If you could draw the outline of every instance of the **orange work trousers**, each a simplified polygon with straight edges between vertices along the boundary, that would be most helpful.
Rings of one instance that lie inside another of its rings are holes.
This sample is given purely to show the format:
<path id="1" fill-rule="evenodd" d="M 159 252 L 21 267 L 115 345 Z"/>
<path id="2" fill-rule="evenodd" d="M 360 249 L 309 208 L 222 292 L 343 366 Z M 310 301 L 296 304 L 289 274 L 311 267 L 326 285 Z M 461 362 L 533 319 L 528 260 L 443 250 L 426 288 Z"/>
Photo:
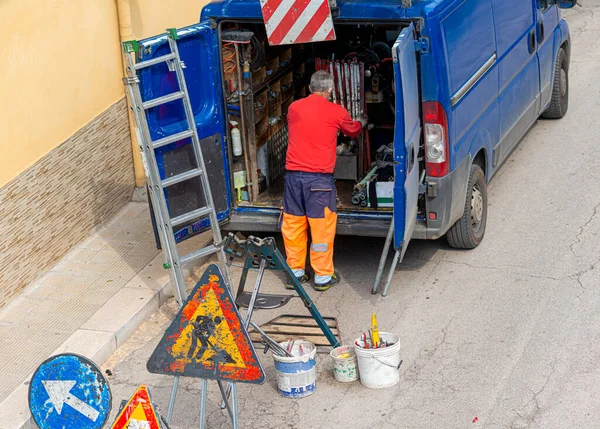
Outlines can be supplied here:
<path id="1" fill-rule="evenodd" d="M 283 214 L 281 229 L 284 241 L 288 264 L 293 271 L 297 273 L 305 270 L 309 227 L 312 240 L 310 251 L 310 264 L 315 273 L 315 278 L 334 275 L 333 253 L 337 222 L 336 203 L 336 193 L 333 175 L 326 174 L 290 171 L 286 173 L 284 191 Z"/>

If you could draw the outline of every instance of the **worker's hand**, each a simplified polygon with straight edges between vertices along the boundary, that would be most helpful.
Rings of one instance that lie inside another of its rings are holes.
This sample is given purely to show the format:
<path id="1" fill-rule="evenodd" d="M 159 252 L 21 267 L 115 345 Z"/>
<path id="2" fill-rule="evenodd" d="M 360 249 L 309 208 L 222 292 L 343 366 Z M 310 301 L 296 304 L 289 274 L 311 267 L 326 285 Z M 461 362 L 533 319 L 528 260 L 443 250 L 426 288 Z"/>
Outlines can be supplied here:
<path id="1" fill-rule="evenodd" d="M 368 122 L 368 118 L 366 116 L 362 115 L 357 118 L 357 119 L 361 124 L 363 128 L 367 126 Z"/>

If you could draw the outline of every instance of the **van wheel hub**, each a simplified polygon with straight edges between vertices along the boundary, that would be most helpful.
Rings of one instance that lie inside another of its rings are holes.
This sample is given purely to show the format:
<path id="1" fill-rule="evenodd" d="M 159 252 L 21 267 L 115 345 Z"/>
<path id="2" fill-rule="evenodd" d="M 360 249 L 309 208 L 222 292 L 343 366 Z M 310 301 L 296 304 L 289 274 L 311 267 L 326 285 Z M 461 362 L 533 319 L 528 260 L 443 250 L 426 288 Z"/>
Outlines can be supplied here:
<path id="1" fill-rule="evenodd" d="M 563 67 L 560 70 L 560 77 L 561 83 L 560 87 L 561 97 L 563 97 L 566 95 L 567 91 L 568 82 L 567 81 L 567 74 Z"/>
<path id="2" fill-rule="evenodd" d="M 472 190 L 471 203 L 471 221 L 473 229 L 477 230 L 482 220 L 483 214 L 483 198 L 482 194 L 477 185 L 475 185 Z"/>

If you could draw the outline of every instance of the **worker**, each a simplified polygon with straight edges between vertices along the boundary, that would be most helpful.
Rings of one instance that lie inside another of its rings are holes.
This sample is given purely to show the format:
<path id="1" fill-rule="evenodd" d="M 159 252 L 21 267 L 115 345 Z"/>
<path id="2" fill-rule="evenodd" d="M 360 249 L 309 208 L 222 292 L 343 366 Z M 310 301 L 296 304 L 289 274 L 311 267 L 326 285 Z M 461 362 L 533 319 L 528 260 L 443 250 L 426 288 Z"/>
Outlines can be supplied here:
<path id="1" fill-rule="evenodd" d="M 336 194 L 333 175 L 336 159 L 337 136 L 339 131 L 352 138 L 357 137 L 367 123 L 366 119 L 361 117 L 358 121 L 353 121 L 345 108 L 329 101 L 332 94 L 334 81 L 331 75 L 325 71 L 318 71 L 311 76 L 309 96 L 294 102 L 289 107 L 287 116 L 288 128 L 288 147 L 287 151 L 283 209 L 281 227 L 287 258 L 287 262 L 300 283 L 307 283 L 311 278 L 305 268 L 309 225 L 312 239 L 310 251 L 310 263 L 314 273 L 314 288 L 321 292 L 340 282 L 340 275 L 334 270 L 333 257 L 333 247 L 337 221 Z"/>

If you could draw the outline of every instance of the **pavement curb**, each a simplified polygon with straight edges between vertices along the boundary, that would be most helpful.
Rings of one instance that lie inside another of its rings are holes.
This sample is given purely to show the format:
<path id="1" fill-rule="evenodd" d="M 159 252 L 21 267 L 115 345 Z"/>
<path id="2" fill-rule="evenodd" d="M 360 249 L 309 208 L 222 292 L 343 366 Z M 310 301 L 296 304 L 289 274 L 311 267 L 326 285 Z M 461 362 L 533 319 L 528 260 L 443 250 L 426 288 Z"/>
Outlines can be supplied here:
<path id="1" fill-rule="evenodd" d="M 163 269 L 163 255 L 160 253 L 94 314 L 85 323 L 50 355 L 67 352 L 79 354 L 89 358 L 100 366 L 163 304 L 173 295 L 168 271 Z M 0 420 L 2 429 L 38 429 L 31 416 L 28 405 L 28 392 L 31 373 L 0 405 Z M 186 279 L 193 274 L 194 269 L 204 263 L 206 259 L 200 259 L 184 267 L 183 271 Z"/>

